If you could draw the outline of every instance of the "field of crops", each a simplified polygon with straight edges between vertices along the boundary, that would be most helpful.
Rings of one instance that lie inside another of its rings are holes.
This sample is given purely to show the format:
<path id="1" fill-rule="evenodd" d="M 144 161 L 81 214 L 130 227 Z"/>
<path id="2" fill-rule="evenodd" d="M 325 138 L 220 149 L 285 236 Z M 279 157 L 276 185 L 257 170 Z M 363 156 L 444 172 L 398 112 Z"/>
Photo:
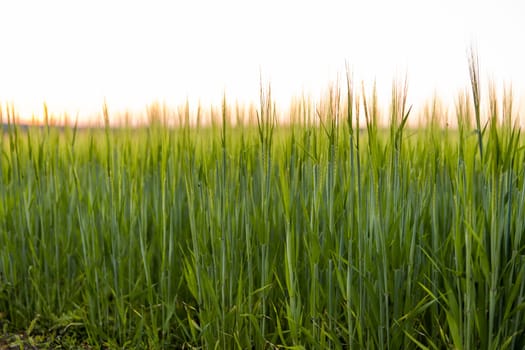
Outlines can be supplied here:
<path id="1" fill-rule="evenodd" d="M 271 348 L 398 349 L 518 349 L 525 348 L 525 156 L 519 127 L 515 124 L 510 99 L 499 101 L 493 94 L 481 101 L 475 70 L 470 97 L 459 98 L 452 116 L 454 128 L 441 125 L 444 116 L 430 108 L 426 127 L 407 128 L 409 114 L 404 87 L 393 89 L 388 128 L 380 127 L 376 98 L 364 94 L 349 81 L 342 94 L 336 92 L 317 108 L 305 103 L 295 106 L 292 125 L 279 125 L 267 90 L 262 91 L 254 126 L 230 125 L 232 109 L 226 102 L 214 125 L 167 128 L 159 121 L 146 128 L 111 128 L 87 129 L 44 127 L 21 128 L 12 123 L 12 110 L 3 109 L 0 172 L 0 348 L 16 345 L 47 347 L 256 349 Z M 479 108 L 485 103 L 488 107 L 483 115 Z"/>

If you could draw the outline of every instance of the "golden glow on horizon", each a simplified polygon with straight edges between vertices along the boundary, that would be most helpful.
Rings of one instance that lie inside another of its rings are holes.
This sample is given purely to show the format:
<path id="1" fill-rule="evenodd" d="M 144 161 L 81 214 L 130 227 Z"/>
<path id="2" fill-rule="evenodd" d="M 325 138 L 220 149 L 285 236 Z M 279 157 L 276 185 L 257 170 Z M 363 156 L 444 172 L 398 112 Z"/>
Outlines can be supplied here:
<path id="1" fill-rule="evenodd" d="M 357 80 L 371 85 L 376 78 L 380 97 L 388 99 L 392 78 L 408 73 L 410 103 L 419 103 L 432 96 L 435 91 L 446 100 L 455 97 L 458 89 L 468 86 L 466 51 L 471 42 L 476 43 L 483 71 L 498 82 L 513 82 L 516 93 L 521 96 L 525 89 L 525 55 L 521 42 L 525 27 L 522 15 L 525 9 L 520 1 L 389 1 L 385 0 L 363 1 L 197 1 L 26 1 L 0 2 L 0 103 L 13 103 L 21 114 L 27 118 L 32 114 L 41 115 L 43 101 L 55 113 L 68 112 L 73 118 L 78 113 L 82 119 L 99 112 L 105 98 L 111 111 L 142 110 L 153 101 L 164 101 L 169 105 L 178 105 L 188 98 L 191 102 L 220 103 L 224 92 L 231 101 L 257 102 L 260 70 L 264 80 L 270 82 L 277 102 L 285 105 L 295 96 L 305 92 L 317 97 L 328 84 L 344 74 L 345 60 L 350 64 Z"/>

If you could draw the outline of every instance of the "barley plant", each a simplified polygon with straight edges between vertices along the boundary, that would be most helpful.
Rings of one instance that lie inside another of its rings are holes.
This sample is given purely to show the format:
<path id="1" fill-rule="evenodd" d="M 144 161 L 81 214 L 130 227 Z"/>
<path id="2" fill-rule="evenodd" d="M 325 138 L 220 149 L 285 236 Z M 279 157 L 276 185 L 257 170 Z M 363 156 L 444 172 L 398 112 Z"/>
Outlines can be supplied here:
<path id="1" fill-rule="evenodd" d="M 480 84 L 476 56 L 470 56 L 471 90 L 460 95 L 451 113 L 454 127 L 443 125 L 448 113 L 433 103 L 424 113 L 427 122 L 415 129 L 404 82 L 394 84 L 388 115 L 381 115 L 376 92 L 354 82 L 350 72 L 343 86 L 333 86 L 319 104 L 305 98 L 294 102 L 288 116 L 291 124 L 281 124 L 269 87 L 261 86 L 260 105 L 246 110 L 228 104 L 226 97 L 220 109 L 210 110 L 211 124 L 200 123 L 203 106 L 194 117 L 187 105 L 171 116 L 161 108 L 151 108 L 148 128 L 112 127 L 106 107 L 103 111 L 105 127 L 85 129 L 76 126 L 56 127 L 49 120 L 44 126 L 23 128 L 16 123 L 16 111 L 7 106 L 2 107 L 0 182 L 0 349 L 9 346 L 108 348 L 289 349 L 521 349 L 525 347 L 525 155 L 510 90 L 499 100 L 492 84 L 485 95 Z M 175 127 L 166 120 L 178 119 Z"/>

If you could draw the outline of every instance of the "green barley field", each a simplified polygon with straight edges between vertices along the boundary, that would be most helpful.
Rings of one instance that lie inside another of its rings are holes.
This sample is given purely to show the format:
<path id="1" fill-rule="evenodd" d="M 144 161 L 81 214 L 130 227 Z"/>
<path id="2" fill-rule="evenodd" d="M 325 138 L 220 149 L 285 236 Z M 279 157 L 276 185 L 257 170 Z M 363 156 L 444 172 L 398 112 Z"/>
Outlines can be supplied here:
<path id="1" fill-rule="evenodd" d="M 251 109 L 251 123 L 235 123 L 237 109 L 225 101 L 209 125 L 194 124 L 189 109 L 183 110 L 178 127 L 167 127 L 162 113 L 150 116 L 150 126 L 113 128 L 105 111 L 106 127 L 88 129 L 46 126 L 24 128 L 14 123 L 16 111 L 3 107 L 0 171 L 0 349 L 71 348 L 94 349 L 132 348 L 169 349 L 519 349 L 525 348 L 525 145 L 509 95 L 501 100 L 481 88 L 476 64 L 471 60 L 468 94 L 461 95 L 448 114 L 452 125 L 445 125 L 445 112 L 437 108 L 428 108 L 424 125 L 413 127 L 404 84 L 394 85 L 389 113 L 381 115 L 375 93 L 366 94 L 349 76 L 342 89 L 335 89 L 319 105 L 303 100 L 292 105 L 289 124 L 279 124 L 269 88 L 261 88 L 261 104 Z"/>

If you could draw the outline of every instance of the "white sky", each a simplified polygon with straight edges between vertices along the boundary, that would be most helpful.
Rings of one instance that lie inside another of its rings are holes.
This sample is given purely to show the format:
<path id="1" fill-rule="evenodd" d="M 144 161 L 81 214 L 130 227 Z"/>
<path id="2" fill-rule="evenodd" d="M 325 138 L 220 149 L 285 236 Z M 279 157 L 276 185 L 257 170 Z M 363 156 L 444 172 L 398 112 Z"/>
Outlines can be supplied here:
<path id="1" fill-rule="evenodd" d="M 375 78 L 381 95 L 387 95 L 393 78 L 408 72 L 410 103 L 420 104 L 435 91 L 445 98 L 455 96 L 459 88 L 468 86 L 466 51 L 472 42 L 476 43 L 483 72 L 500 83 L 512 81 L 518 93 L 525 90 L 525 6 L 523 1 L 410 0 L 336 1 L 286 1 L 282 0 L 248 1 L 235 0 L 159 1 L 63 0 L 31 1 L 0 0 L 0 103 L 13 102 L 21 114 L 41 113 L 44 100 L 52 111 L 84 115 L 100 111 L 105 97 L 111 110 L 140 110 L 154 100 L 164 100 L 171 106 L 188 99 L 217 104 L 225 91 L 230 101 L 257 99 L 260 68 L 265 80 L 269 80 L 277 101 L 284 104 L 304 90 L 315 96 L 339 75 L 343 77 L 346 60 L 353 69 L 356 78 L 371 86 Z"/>

